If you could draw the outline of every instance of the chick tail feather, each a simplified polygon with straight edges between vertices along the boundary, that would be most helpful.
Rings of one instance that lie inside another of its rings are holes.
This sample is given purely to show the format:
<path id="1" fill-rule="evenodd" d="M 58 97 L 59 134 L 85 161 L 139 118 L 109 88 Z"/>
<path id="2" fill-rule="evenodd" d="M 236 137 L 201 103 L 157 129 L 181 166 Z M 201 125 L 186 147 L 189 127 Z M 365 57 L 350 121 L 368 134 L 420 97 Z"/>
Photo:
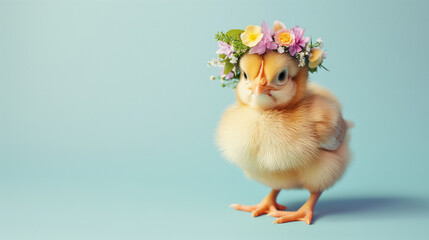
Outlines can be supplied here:
<path id="1" fill-rule="evenodd" d="M 347 128 L 350 129 L 354 127 L 355 126 L 354 122 L 353 122 L 349 120 L 345 120 L 347 125 Z"/>

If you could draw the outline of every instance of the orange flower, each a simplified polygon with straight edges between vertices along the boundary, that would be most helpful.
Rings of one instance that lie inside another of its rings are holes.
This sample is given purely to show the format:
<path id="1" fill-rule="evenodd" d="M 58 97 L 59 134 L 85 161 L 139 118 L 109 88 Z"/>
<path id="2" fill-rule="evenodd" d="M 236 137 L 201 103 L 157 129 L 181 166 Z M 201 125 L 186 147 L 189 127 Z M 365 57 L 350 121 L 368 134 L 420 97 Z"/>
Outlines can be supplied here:
<path id="1" fill-rule="evenodd" d="M 295 42 L 295 37 L 294 32 L 288 29 L 281 29 L 277 31 L 275 35 L 275 41 L 278 45 L 287 47 L 292 46 Z"/>

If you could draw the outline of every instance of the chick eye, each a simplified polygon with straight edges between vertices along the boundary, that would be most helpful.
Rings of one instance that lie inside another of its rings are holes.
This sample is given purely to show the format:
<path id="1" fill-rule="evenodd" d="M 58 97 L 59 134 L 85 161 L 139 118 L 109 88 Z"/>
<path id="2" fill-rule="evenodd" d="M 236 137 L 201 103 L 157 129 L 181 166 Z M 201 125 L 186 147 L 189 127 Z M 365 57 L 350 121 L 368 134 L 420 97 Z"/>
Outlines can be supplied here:
<path id="1" fill-rule="evenodd" d="M 248 81 L 247 75 L 243 70 L 244 81 Z"/>
<path id="2" fill-rule="evenodd" d="M 287 82 L 288 74 L 288 70 L 289 69 L 285 68 L 281 70 L 277 76 L 275 80 L 276 84 L 278 85 L 282 85 L 286 83 Z"/>

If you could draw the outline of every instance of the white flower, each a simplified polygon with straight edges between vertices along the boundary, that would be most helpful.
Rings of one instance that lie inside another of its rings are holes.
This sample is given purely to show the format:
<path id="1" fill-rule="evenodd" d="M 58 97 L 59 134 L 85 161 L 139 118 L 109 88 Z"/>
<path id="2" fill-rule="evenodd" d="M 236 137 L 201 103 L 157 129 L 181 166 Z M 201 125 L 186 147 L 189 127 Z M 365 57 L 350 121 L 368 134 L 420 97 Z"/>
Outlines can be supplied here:
<path id="1" fill-rule="evenodd" d="M 235 50 L 233 45 L 230 45 L 230 49 L 233 53 L 234 51 Z"/>
<path id="2" fill-rule="evenodd" d="M 215 80 L 215 76 L 213 75 L 211 75 L 210 78 L 210 80 Z"/>
<path id="3" fill-rule="evenodd" d="M 238 58 L 236 56 L 232 55 L 230 61 L 230 63 L 234 64 L 238 62 Z"/>
<path id="4" fill-rule="evenodd" d="M 213 59 L 209 61 L 208 62 L 207 66 L 223 66 L 223 65 L 220 61 L 216 59 Z"/>
<path id="5" fill-rule="evenodd" d="M 284 53 L 285 51 L 283 47 L 281 46 L 279 46 L 277 50 L 279 53 Z"/>
<path id="6" fill-rule="evenodd" d="M 325 50 L 323 53 L 323 59 L 326 59 L 327 57 L 327 52 Z"/>
<path id="7" fill-rule="evenodd" d="M 299 55 L 300 58 L 302 59 L 304 56 L 304 52 L 300 52 Z"/>
<path id="8" fill-rule="evenodd" d="M 213 60 L 208 61 L 208 66 L 215 66 L 215 59 L 211 59 Z"/>
<path id="9" fill-rule="evenodd" d="M 298 67 L 304 67 L 305 65 L 305 59 L 303 58 L 301 58 L 299 62 Z"/>
<path id="10" fill-rule="evenodd" d="M 323 40 L 320 38 L 319 38 L 315 40 L 317 41 L 315 42 L 319 43 L 319 47 L 322 48 L 323 46 Z"/>

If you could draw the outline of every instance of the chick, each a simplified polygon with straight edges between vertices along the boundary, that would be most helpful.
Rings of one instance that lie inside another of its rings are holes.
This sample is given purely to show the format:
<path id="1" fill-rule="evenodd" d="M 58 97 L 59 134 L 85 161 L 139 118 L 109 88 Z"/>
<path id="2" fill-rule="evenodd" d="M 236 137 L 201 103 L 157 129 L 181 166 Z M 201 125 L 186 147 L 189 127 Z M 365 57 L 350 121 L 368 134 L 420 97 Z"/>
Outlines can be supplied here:
<path id="1" fill-rule="evenodd" d="M 330 92 L 314 84 L 307 84 L 308 76 L 308 67 L 298 67 L 297 61 L 288 54 L 281 54 L 271 50 L 263 55 L 253 54 L 246 54 L 241 58 L 239 63 L 241 74 L 240 79 L 236 87 L 236 94 L 237 102 L 226 110 L 220 121 L 217 133 L 217 142 L 223 154 L 228 160 L 242 168 L 247 176 L 273 189 L 259 204 L 252 206 L 247 206 L 236 204 L 230 205 L 235 209 L 252 213 L 255 217 L 265 213 L 277 218 L 273 223 L 282 223 L 294 221 L 303 221 L 310 225 L 315 204 L 323 191 L 331 186 L 341 177 L 349 162 L 349 152 L 347 126 L 351 124 L 346 122 L 342 117 L 340 104 Z M 303 189 L 310 191 L 310 196 L 306 203 L 297 211 L 284 211 L 286 207 L 277 203 L 276 199 L 281 189 Z"/>

